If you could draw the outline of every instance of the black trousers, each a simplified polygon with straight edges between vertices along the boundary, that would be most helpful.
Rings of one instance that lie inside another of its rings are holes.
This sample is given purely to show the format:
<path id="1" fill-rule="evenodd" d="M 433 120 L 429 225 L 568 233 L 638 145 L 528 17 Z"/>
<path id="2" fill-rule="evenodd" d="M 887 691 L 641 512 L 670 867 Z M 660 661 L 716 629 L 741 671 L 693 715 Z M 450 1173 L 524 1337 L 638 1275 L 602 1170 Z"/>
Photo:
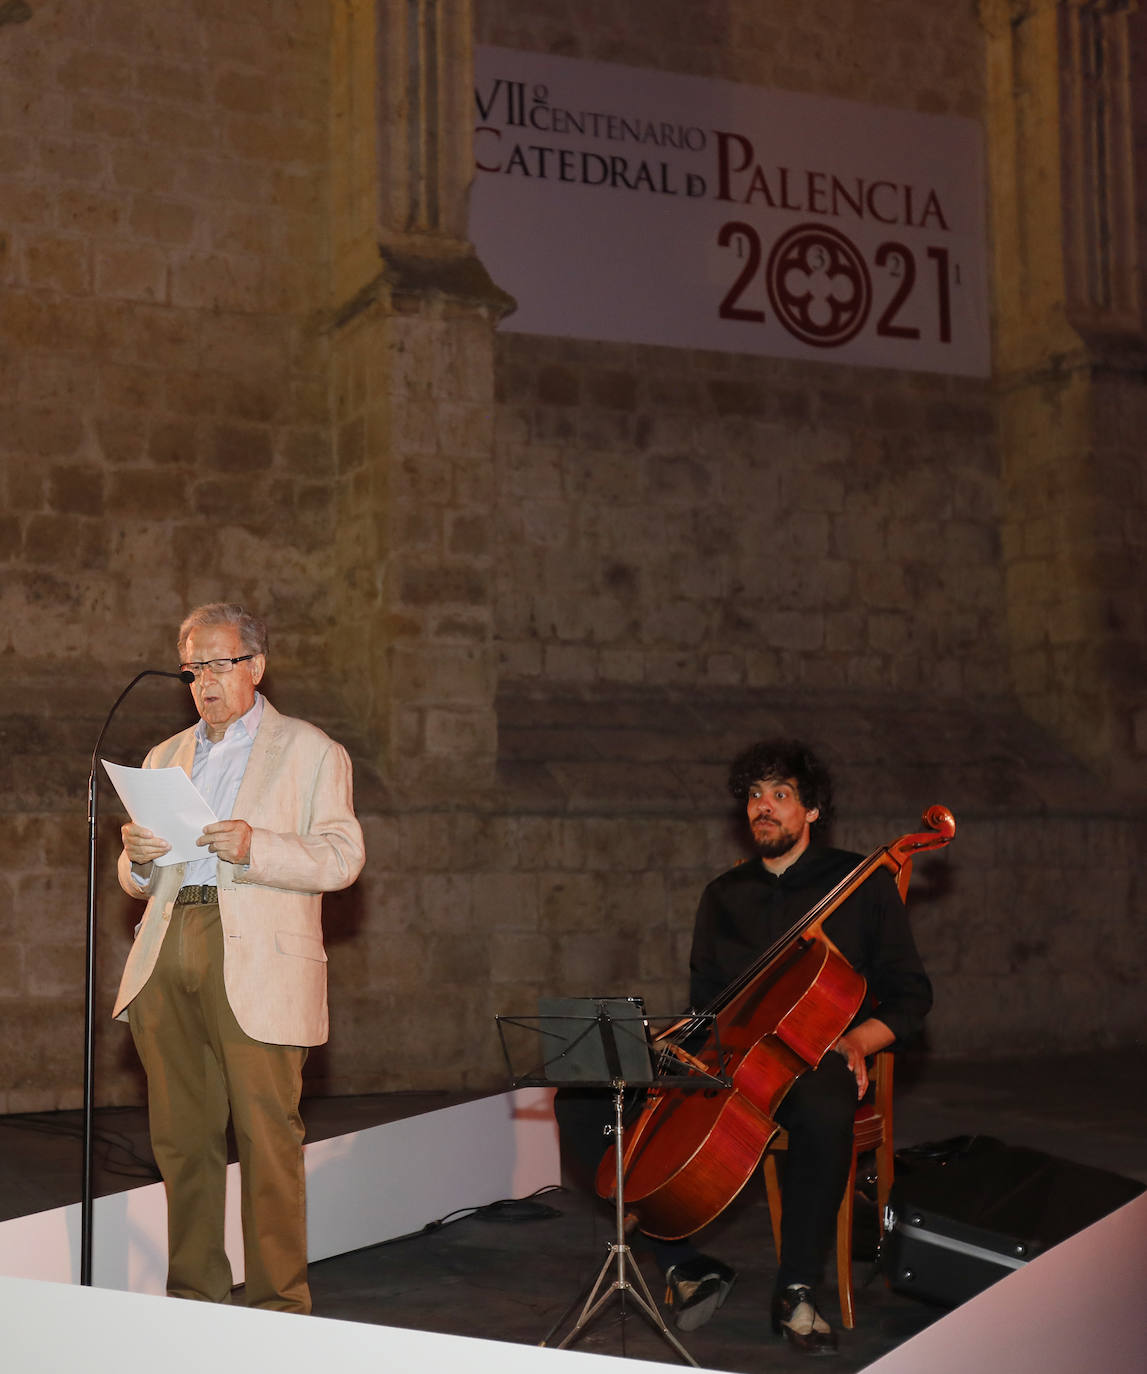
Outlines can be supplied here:
<path id="1" fill-rule="evenodd" d="M 777 1122 L 789 1133 L 789 1147 L 783 1162 L 782 1189 L 782 1242 L 777 1284 L 778 1289 L 797 1282 L 814 1286 L 821 1281 L 834 1242 L 836 1217 L 850 1171 L 854 1120 L 857 1104 L 856 1081 L 842 1055 L 830 1051 L 815 1070 L 809 1070 L 796 1080 L 775 1114 Z"/>
<path id="2" fill-rule="evenodd" d="M 851 1160 L 853 1122 L 857 1105 L 855 1080 L 842 1056 L 830 1051 L 817 1069 L 808 1071 L 797 1079 L 776 1112 L 776 1121 L 789 1133 L 789 1147 L 782 1166 L 782 1248 L 777 1281 L 777 1288 L 800 1282 L 814 1286 L 821 1281 L 834 1241 L 836 1216 L 848 1177 Z M 603 1130 L 613 1117 L 612 1098 L 598 1090 L 563 1089 L 556 1095 L 555 1106 L 566 1169 L 582 1184 L 592 1188 L 593 1173 L 610 1143 Z M 691 1239 L 671 1242 L 643 1238 L 663 1271 L 699 1253 Z"/>

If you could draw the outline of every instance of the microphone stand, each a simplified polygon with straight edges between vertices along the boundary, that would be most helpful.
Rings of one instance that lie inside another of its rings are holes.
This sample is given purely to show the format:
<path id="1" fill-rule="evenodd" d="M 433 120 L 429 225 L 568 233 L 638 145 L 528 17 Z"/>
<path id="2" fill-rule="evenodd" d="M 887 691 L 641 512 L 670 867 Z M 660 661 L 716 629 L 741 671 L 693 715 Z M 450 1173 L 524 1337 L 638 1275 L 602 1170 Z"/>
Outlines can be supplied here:
<path id="1" fill-rule="evenodd" d="M 188 684 L 195 679 L 189 671 L 173 672 L 148 669 L 137 674 L 117 698 L 107 715 L 93 751 L 88 783 L 88 847 L 83 1094 L 83 1155 L 81 1191 L 80 1285 L 92 1286 L 92 1223 L 94 1038 L 96 955 L 97 861 L 96 856 L 98 787 L 97 782 L 98 755 L 107 730 L 117 709 L 129 693 L 146 676 L 158 676 L 178 679 Z"/>

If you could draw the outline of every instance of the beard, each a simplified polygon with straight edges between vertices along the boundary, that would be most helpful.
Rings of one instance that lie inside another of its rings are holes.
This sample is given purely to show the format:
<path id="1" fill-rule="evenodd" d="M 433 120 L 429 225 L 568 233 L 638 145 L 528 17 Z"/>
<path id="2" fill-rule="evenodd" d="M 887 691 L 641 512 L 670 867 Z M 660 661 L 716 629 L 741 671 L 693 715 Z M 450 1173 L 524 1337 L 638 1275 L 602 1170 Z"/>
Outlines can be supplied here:
<path id="1" fill-rule="evenodd" d="M 762 858 L 773 859 L 781 857 L 793 849 L 800 839 L 800 835 L 786 829 L 778 823 L 768 824 L 759 820 L 752 827 L 754 843 L 757 852 Z"/>

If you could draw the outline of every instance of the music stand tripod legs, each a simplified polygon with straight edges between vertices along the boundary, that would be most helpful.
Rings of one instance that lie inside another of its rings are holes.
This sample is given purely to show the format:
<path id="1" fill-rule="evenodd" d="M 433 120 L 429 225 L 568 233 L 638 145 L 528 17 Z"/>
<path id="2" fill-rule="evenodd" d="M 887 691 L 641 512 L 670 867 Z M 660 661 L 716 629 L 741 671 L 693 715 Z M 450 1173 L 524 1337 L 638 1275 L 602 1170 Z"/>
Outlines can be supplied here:
<path id="1" fill-rule="evenodd" d="M 613 1083 L 614 1097 L 614 1125 L 606 1129 L 613 1133 L 616 1169 L 615 1204 L 616 1233 L 574 1325 L 556 1348 L 567 1348 L 595 1318 L 615 1294 L 620 1295 L 624 1320 L 626 1296 L 630 1297 L 651 1324 L 686 1362 L 697 1369 L 697 1363 L 667 1326 L 626 1243 L 625 1226 L 622 1111 L 625 1082 L 618 1080 Z M 567 1310 L 539 1344 L 545 1347 L 553 1335 L 566 1321 L 580 1297 Z M 615 1269 L 614 1277 L 605 1292 L 601 1291 L 608 1275 Z"/>

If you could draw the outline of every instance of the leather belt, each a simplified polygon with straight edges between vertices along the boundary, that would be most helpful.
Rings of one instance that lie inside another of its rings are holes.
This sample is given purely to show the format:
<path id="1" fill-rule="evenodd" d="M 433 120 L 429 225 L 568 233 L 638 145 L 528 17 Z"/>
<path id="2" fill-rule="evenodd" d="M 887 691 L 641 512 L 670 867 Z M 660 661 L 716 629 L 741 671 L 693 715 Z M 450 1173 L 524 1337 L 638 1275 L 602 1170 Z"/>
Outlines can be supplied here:
<path id="1" fill-rule="evenodd" d="M 176 905 L 197 905 L 218 903 L 218 886 L 198 884 L 192 884 L 181 887 L 176 898 Z"/>

